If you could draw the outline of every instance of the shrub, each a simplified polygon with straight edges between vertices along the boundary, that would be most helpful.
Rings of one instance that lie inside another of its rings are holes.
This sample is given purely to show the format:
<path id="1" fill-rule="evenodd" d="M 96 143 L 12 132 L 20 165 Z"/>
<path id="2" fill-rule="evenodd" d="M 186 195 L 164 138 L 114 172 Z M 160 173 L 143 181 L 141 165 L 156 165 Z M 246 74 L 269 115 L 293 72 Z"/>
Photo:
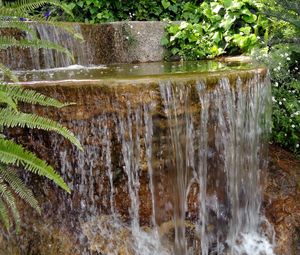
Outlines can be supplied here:
<path id="1" fill-rule="evenodd" d="M 74 13 L 75 19 L 71 19 L 71 21 L 76 21 L 90 23 L 110 22 L 124 20 L 143 21 L 148 20 L 162 20 L 166 18 L 172 20 L 177 20 L 182 18 L 181 14 L 183 13 L 185 4 L 193 6 L 200 1 L 194 0 L 195 1 L 177 0 L 128 0 L 124 1 L 118 0 L 76 0 L 74 1 L 68 0 L 63 1 Z"/>
<path id="2" fill-rule="evenodd" d="M 258 12 L 258 5 L 256 1 L 240 0 L 218 0 L 216 1 L 205 1 L 198 7 L 194 10 L 193 14 L 185 15 L 187 21 L 180 24 L 170 24 L 167 28 L 167 33 L 162 43 L 169 49 L 172 55 L 178 55 L 183 59 L 191 60 L 207 58 L 212 58 L 224 54 L 234 55 L 249 52 L 254 48 L 261 44 L 261 37 L 268 37 L 268 20 Z"/>

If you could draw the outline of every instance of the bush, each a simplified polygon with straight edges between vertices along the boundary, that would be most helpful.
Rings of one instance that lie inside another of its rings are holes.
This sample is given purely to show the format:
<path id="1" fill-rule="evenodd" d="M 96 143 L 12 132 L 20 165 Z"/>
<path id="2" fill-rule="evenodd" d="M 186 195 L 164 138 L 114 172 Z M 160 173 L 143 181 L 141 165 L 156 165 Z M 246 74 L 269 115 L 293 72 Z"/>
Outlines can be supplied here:
<path id="1" fill-rule="evenodd" d="M 177 20 L 182 18 L 181 13 L 182 15 L 184 4 L 193 5 L 201 1 L 193 0 L 195 1 L 177 0 L 127 0 L 123 1 L 119 0 L 77 0 L 73 1 L 69 0 L 65 0 L 64 2 L 73 12 L 76 18 L 71 21 L 76 21 L 90 23 L 110 22 L 124 20 L 142 21 L 149 20 L 162 20 L 166 18 L 172 20 Z"/>
<path id="2" fill-rule="evenodd" d="M 300 76 L 299 72 L 300 68 L 300 24 L 299 20 L 300 10 L 300 0 L 274 0 L 271 2 L 268 1 L 262 10 L 265 14 L 269 16 L 271 21 L 270 26 L 270 38 L 268 42 L 268 47 L 260 50 L 256 55 L 256 59 L 266 64 L 269 68 L 272 82 L 273 119 L 272 141 L 282 147 L 291 151 L 300 157 Z"/>
<path id="3" fill-rule="evenodd" d="M 262 40 L 259 38 L 268 36 L 268 20 L 258 13 L 258 5 L 256 1 L 240 0 L 232 0 L 228 1 L 220 0 L 216 1 L 205 1 L 191 13 L 185 12 L 183 14 L 187 21 L 180 24 L 170 24 L 167 28 L 167 32 L 166 36 L 163 40 L 163 44 L 169 49 L 172 55 L 177 55 L 186 60 L 191 60 L 216 57 L 225 53 L 230 55 L 234 55 L 249 52 L 254 48 L 259 46 Z"/>

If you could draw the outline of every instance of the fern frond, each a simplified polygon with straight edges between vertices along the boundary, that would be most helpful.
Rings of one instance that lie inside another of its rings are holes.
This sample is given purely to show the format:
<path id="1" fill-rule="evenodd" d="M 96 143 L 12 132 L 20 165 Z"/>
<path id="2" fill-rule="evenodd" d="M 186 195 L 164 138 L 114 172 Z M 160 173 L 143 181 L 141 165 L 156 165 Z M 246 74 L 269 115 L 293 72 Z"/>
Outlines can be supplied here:
<path id="1" fill-rule="evenodd" d="M 44 106 L 51 106 L 57 108 L 61 108 L 67 106 L 75 104 L 73 103 L 62 103 L 54 98 L 48 97 L 33 90 L 27 89 L 25 89 L 18 85 L 7 84 L 3 83 L 0 82 L 0 91 L 7 93 L 7 94 L 15 100 L 19 102 L 23 102 L 33 104 L 38 104 Z"/>
<path id="2" fill-rule="evenodd" d="M 3 21 L 4 18 L 6 21 L 7 17 L 19 17 L 26 18 L 30 19 L 32 16 L 28 14 L 24 13 L 23 13 L 20 11 L 15 9 L 2 6 L 0 8 L 0 17 Z"/>
<path id="3" fill-rule="evenodd" d="M 3 74 L 5 78 L 6 77 L 10 80 L 16 83 L 19 81 L 17 77 L 13 73 L 8 67 L 0 63 L 0 70 Z"/>
<path id="4" fill-rule="evenodd" d="M 65 54 L 72 59 L 73 63 L 74 62 L 74 58 L 71 52 L 67 49 L 62 46 L 57 44 L 50 41 L 37 39 L 30 39 L 30 40 L 23 38 L 19 40 L 13 37 L 9 36 L 4 36 L 0 37 L 0 49 L 6 49 L 10 47 L 28 48 L 47 49 L 52 49 L 61 52 Z"/>
<path id="5" fill-rule="evenodd" d="M 3 181 L 4 180 L 0 179 L 0 195 L 5 203 L 9 208 L 12 214 L 12 218 L 13 217 L 17 232 L 19 231 L 20 221 L 20 217 L 18 209 L 17 210 L 15 199 L 13 195 L 7 186 Z"/>
<path id="6" fill-rule="evenodd" d="M 32 172 L 41 176 L 44 176 L 51 180 L 55 183 L 60 187 L 70 193 L 70 189 L 59 174 L 49 165 L 44 161 L 39 158 L 31 152 L 25 149 L 20 145 L 11 140 L 7 140 L 0 138 L 0 161 L 5 164 L 11 164 L 15 166 L 23 166 L 25 170 Z"/>
<path id="7" fill-rule="evenodd" d="M 0 175 L 4 181 L 6 181 L 10 188 L 22 199 L 40 214 L 41 214 L 41 209 L 38 204 L 38 202 L 35 198 L 33 192 L 28 188 L 26 186 L 23 182 L 15 172 L 15 171 L 11 169 L 7 169 L 6 167 L 2 166 L 0 166 Z"/>
<path id="8" fill-rule="evenodd" d="M 27 13 L 30 12 L 34 11 L 34 10 L 39 8 L 47 4 L 49 4 L 53 6 L 56 6 L 60 8 L 68 14 L 73 17 L 74 17 L 72 12 L 71 11 L 67 6 L 63 4 L 59 1 L 55 0 L 47 0 L 49 1 L 41 0 L 20 0 L 16 2 L 11 4 L 7 4 L 4 6 L 11 8 L 22 11 Z"/>
<path id="9" fill-rule="evenodd" d="M 6 229 L 7 230 L 9 229 L 10 225 L 9 214 L 7 208 L 2 199 L 0 199 L 0 220 Z"/>
<path id="10" fill-rule="evenodd" d="M 37 115 L 14 111 L 8 108 L 0 109 L 0 126 L 9 127 L 19 127 L 23 128 L 25 127 L 37 129 L 41 129 L 47 131 L 53 131 L 61 135 L 67 139 L 78 148 L 83 151 L 83 149 L 78 139 L 74 135 L 73 133 L 63 126 L 55 121 Z"/>
<path id="11" fill-rule="evenodd" d="M 0 103 L 2 104 L 6 104 L 8 108 L 9 107 L 10 107 L 16 111 L 17 111 L 17 106 L 16 104 L 11 97 L 7 95 L 7 93 L 0 91 Z"/>

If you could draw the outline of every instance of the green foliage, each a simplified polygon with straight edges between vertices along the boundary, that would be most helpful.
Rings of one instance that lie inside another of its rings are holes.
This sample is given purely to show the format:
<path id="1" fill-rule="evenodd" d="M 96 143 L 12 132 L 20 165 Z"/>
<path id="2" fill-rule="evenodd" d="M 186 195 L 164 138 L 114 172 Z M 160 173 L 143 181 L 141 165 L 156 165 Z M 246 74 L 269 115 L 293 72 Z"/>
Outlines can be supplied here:
<path id="1" fill-rule="evenodd" d="M 261 49 L 254 55 L 258 61 L 261 61 L 269 67 L 272 83 L 273 119 L 272 141 L 284 148 L 291 151 L 300 157 L 300 72 L 300 32 L 298 24 L 295 19 L 299 20 L 300 6 L 300 0 L 294 0 L 290 1 L 282 0 L 267 1 L 262 9 L 270 18 L 270 35 L 267 43 L 268 47 Z"/>
<path id="2" fill-rule="evenodd" d="M 180 20 L 185 7 L 186 9 L 188 4 L 193 6 L 200 1 L 194 0 L 195 1 L 179 0 L 128 0 L 124 1 L 118 0 L 101 0 L 103 1 L 95 0 L 64 0 L 67 7 L 73 11 L 75 18 L 71 19 L 71 21 L 77 21 L 90 23 L 109 22 L 123 20 L 136 20 L 140 21 L 147 20 L 161 20 L 165 19 L 176 20 Z M 59 12 L 55 12 L 56 15 L 59 15 Z"/>
<path id="3" fill-rule="evenodd" d="M 265 7 L 264 11 L 267 16 L 276 18 L 277 20 L 281 20 L 289 23 L 293 25 L 297 28 L 300 29 L 300 0 L 273 0 L 267 2 L 269 3 L 265 3 Z"/>
<path id="4" fill-rule="evenodd" d="M 67 129 L 58 123 L 47 118 L 28 113 L 24 113 L 17 108 L 19 103 L 39 104 L 43 106 L 60 108 L 69 105 L 43 95 L 33 90 L 25 89 L 18 85 L 10 84 L 0 81 L 0 220 L 5 228 L 9 230 L 12 221 L 18 231 L 20 220 L 20 216 L 16 204 L 16 196 L 22 199 L 40 214 L 41 210 L 31 190 L 27 188 L 21 179 L 17 175 L 15 168 L 24 170 L 47 178 L 69 193 L 71 191 L 60 175 L 49 165 L 43 160 L 17 143 L 13 140 L 5 136 L 4 132 L 5 128 L 24 127 L 38 129 L 55 132 L 61 135 L 67 139 L 78 148 L 82 150 L 82 147 L 76 137 Z M 53 0 L 49 1 L 29 0 L 22 1 L 0 5 L 0 28 L 14 28 L 31 33 L 33 38 L 31 41 L 23 38 L 19 39 L 4 36 L 0 37 L 0 48 L 5 49 L 9 47 L 29 47 L 55 49 L 70 55 L 70 53 L 63 47 L 48 41 L 43 41 L 37 38 L 28 23 L 20 22 L 19 18 L 29 18 L 36 21 L 36 17 L 31 14 L 35 8 L 39 8 L 46 3 L 50 3 L 60 7 L 60 2 Z M 0 64 L 0 69 L 5 77 L 17 84 L 18 78 L 4 65 Z"/>
<path id="5" fill-rule="evenodd" d="M 167 33 L 162 42 L 170 51 L 172 55 L 178 55 L 183 59 L 192 60 L 206 58 L 213 58 L 225 53 L 233 55 L 250 52 L 254 48 L 259 46 L 261 41 L 260 38 L 268 36 L 268 20 L 258 12 L 258 5 L 256 1 L 242 0 L 218 0 L 216 1 L 205 1 L 200 5 L 190 9 L 190 4 L 186 6 L 183 16 L 187 21 L 177 24 L 170 24 L 167 28 Z"/>
<path id="6" fill-rule="evenodd" d="M 273 124 L 272 137 L 274 142 L 281 145 L 281 146 L 298 154 L 300 151 L 299 147 L 300 141 L 300 104 L 299 100 L 300 96 L 300 80 L 289 83 L 277 85 L 274 81 L 275 86 L 273 86 Z"/>

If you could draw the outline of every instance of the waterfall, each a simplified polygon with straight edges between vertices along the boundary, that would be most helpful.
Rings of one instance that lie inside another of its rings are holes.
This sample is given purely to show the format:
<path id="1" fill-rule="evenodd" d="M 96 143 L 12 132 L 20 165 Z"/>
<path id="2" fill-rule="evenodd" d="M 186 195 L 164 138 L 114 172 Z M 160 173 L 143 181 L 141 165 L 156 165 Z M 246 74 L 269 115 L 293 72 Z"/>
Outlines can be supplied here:
<path id="1" fill-rule="evenodd" d="M 77 65 L 90 66 L 94 61 L 93 47 L 90 46 L 90 43 L 81 39 L 81 26 L 78 24 L 71 25 L 66 23 L 64 27 L 53 26 L 46 24 L 31 23 L 30 27 L 34 34 L 34 35 L 28 32 L 23 35 L 21 32 L 19 36 L 24 37 L 29 40 L 37 38 L 44 41 L 47 41 L 47 45 L 51 44 L 55 44 L 68 50 L 73 56 L 73 58 L 69 55 L 63 52 L 56 50 L 30 47 L 22 52 L 14 47 L 7 49 L 1 57 L 1 61 L 16 70 L 20 69 L 29 68 L 37 70 L 64 67 L 77 64 Z"/>
<path id="2" fill-rule="evenodd" d="M 64 179 L 74 192 L 70 195 L 55 189 L 55 200 L 45 202 L 43 206 L 48 210 L 48 217 L 62 228 L 72 232 L 79 243 L 77 253 L 89 255 L 95 252 L 103 254 L 158 255 L 274 255 L 272 233 L 262 211 L 262 177 L 266 167 L 266 152 L 270 122 L 270 84 L 268 75 L 258 70 L 233 73 L 220 73 L 216 75 L 165 76 L 132 81 L 128 78 L 117 82 L 111 79 L 97 81 L 97 83 L 80 86 L 48 86 L 52 94 L 77 102 L 77 106 L 72 106 L 57 116 L 77 135 L 84 148 L 84 152 L 79 152 L 58 136 L 52 134 L 49 138 L 53 149 L 50 158 L 59 159 L 59 167 Z M 43 188 L 45 196 L 51 196 L 51 185 L 48 181 Z M 43 134 L 35 137 L 42 142 L 46 138 Z"/>

